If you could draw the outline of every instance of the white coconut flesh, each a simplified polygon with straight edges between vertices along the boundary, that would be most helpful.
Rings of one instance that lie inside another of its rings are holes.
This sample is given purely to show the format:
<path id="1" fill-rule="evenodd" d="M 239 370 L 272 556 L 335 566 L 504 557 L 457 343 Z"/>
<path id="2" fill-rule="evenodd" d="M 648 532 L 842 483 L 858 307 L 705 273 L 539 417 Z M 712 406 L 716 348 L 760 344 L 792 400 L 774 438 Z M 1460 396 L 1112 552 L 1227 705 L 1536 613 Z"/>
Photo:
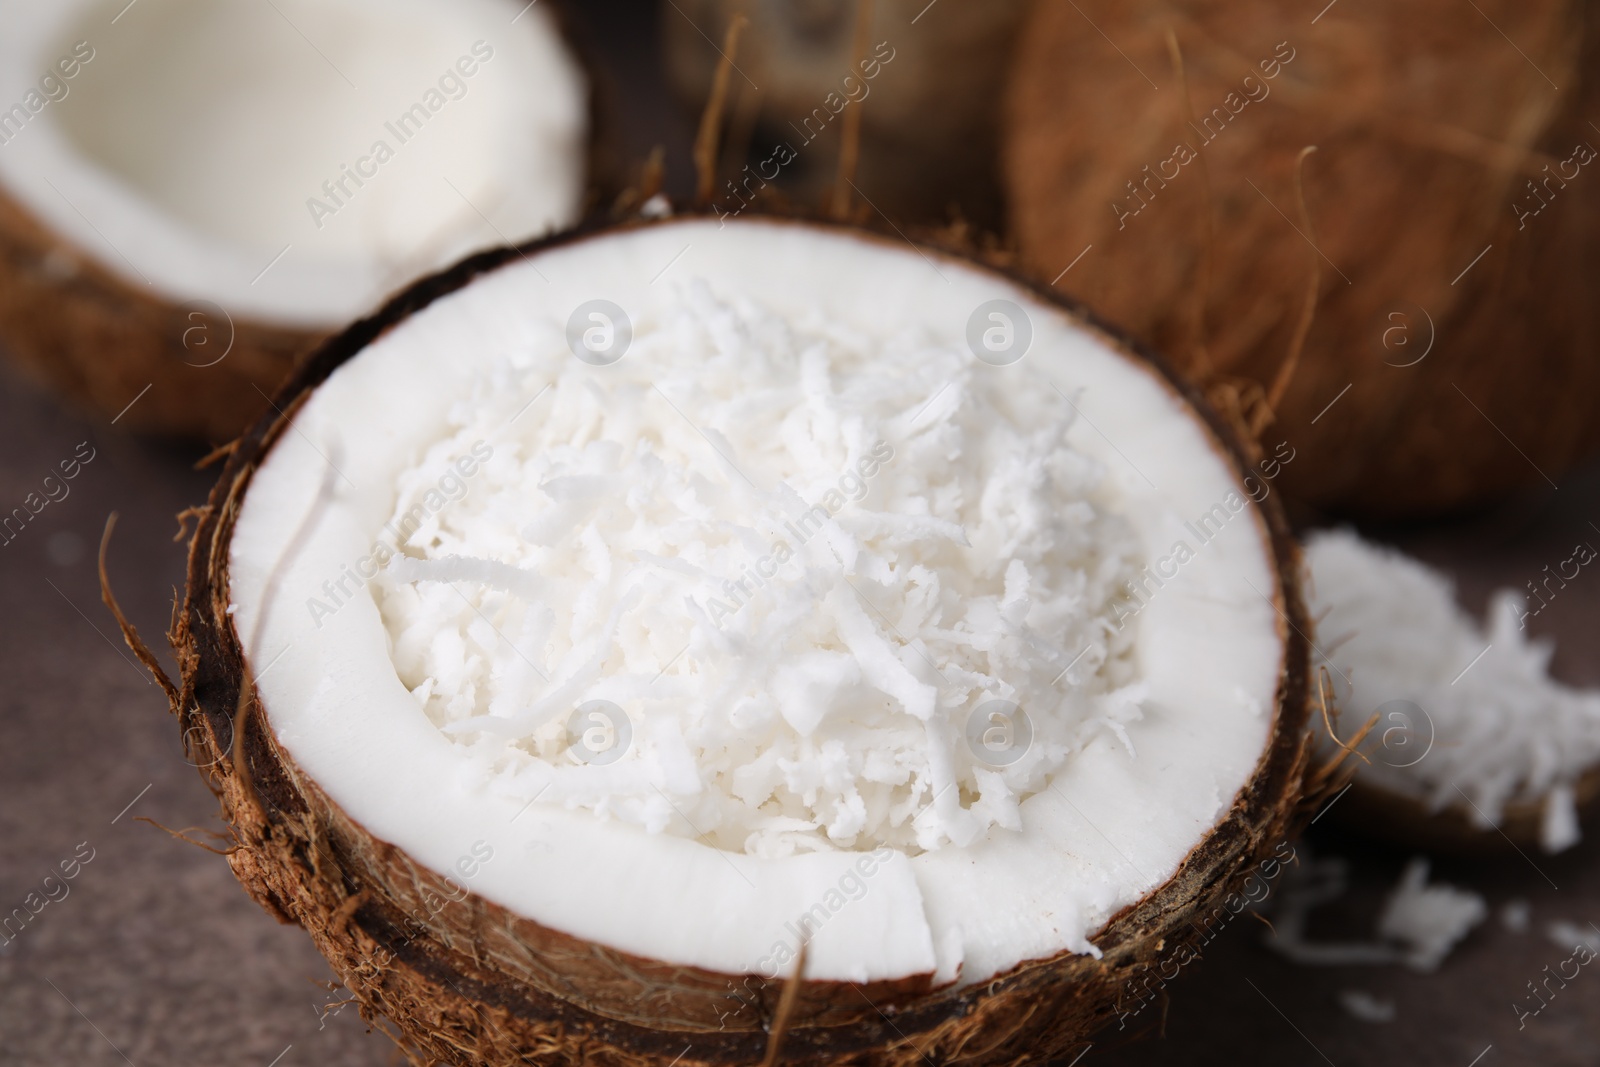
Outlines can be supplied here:
<path id="1" fill-rule="evenodd" d="M 296 764 L 368 831 L 442 873 L 487 847 L 493 860 L 473 864 L 472 891 L 538 923 L 639 956 L 733 974 L 787 975 L 802 937 L 809 939 L 808 977 L 860 981 L 930 974 L 976 983 L 1023 961 L 1081 951 L 1114 914 L 1161 885 L 1225 814 L 1260 762 L 1273 723 L 1284 650 L 1268 536 L 1208 429 L 1157 374 L 1063 311 L 996 275 L 898 243 L 797 224 L 689 220 L 589 237 L 516 258 L 396 325 L 318 386 L 252 478 L 231 544 L 231 605 L 272 729 Z M 976 359 L 966 337 L 974 310 L 999 299 L 1032 331 L 1025 357 L 1009 366 Z M 589 347 L 627 328 L 632 342 L 606 366 Z M 609 300 L 609 322 L 576 310 Z"/>
<path id="2" fill-rule="evenodd" d="M 1376 713 L 1380 752 L 1361 769 L 1362 782 L 1422 801 L 1435 811 L 1455 807 L 1485 831 L 1497 825 L 1512 801 L 1541 806 L 1541 845 L 1552 853 L 1570 847 L 1581 838 L 1575 797 L 1579 778 L 1600 766 L 1600 692 L 1576 689 L 1552 680 L 1547 668 L 1555 646 L 1547 639 L 1534 639 L 1527 628 L 1530 603 L 1518 590 L 1498 590 L 1482 623 L 1458 606 L 1449 577 L 1401 553 L 1341 530 L 1318 533 L 1308 540 L 1306 554 L 1313 582 L 1313 605 L 1336 694 L 1348 720 L 1361 724 Z M 1580 543 L 1567 561 L 1576 568 L 1594 557 L 1593 549 Z"/>
<path id="3" fill-rule="evenodd" d="M 586 78 L 546 7 L 497 0 L 70 0 L 0 6 L 0 185 L 43 223 L 131 285 L 173 302 L 211 300 L 233 316 L 316 329 L 345 323 L 401 283 L 478 247 L 522 239 L 573 222 L 582 206 L 588 121 Z"/>

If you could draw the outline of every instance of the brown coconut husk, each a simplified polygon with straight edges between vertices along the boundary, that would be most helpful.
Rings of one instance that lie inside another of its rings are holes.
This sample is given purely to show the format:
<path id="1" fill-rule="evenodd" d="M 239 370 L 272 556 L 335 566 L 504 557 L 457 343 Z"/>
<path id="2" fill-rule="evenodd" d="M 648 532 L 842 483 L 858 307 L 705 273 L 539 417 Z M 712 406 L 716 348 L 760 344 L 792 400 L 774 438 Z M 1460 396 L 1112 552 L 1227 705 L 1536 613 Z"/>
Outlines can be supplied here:
<path id="1" fill-rule="evenodd" d="M 230 318 L 217 304 L 169 302 L 122 278 L 36 220 L 23 206 L 0 190 L 0 327 L 5 349 L 25 372 L 86 410 L 132 430 L 218 442 L 230 439 L 267 409 L 267 398 L 299 356 L 320 338 L 314 333 Z"/>
<path id="2" fill-rule="evenodd" d="M 1232 889 L 1296 830 L 1316 800 L 1341 783 L 1337 771 L 1313 772 L 1309 715 L 1309 621 L 1299 589 L 1297 549 L 1280 509 L 1270 499 L 1259 510 L 1276 562 L 1285 657 L 1271 734 L 1251 780 L 1170 880 L 1119 914 L 1093 939 L 1103 958 L 1069 954 L 1027 963 L 972 988 L 933 988 L 928 975 L 868 984 L 774 981 L 665 964 L 573 938 L 460 889 L 364 829 L 333 803 L 276 742 L 229 613 L 229 541 L 252 474 L 290 423 L 277 415 L 261 419 L 233 448 L 191 537 L 187 590 L 169 636 L 179 661 L 179 679 L 166 683 L 189 756 L 219 799 L 234 840 L 227 860 L 246 890 L 276 919 L 304 926 L 368 1019 L 392 1019 L 401 1046 L 414 1063 L 647 1065 L 849 1064 L 906 1067 L 922 1063 L 1017 1064 L 1076 1054 L 1087 1037 L 1119 1011 L 1132 1011 L 1136 977 L 1154 966 L 1180 966 L 1195 954 Z M 323 345 L 278 392 L 276 406 L 289 413 L 340 365 L 400 321 L 488 271 L 551 247 L 647 223 L 637 221 L 479 255 L 409 288 L 378 313 Z M 1137 348 L 1121 345 L 1131 359 L 1150 361 L 1211 427 L 1216 447 L 1243 476 L 1243 456 L 1233 434 L 1194 391 Z M 143 646 L 106 591 L 130 645 Z M 925 254 L 954 256 L 929 245 Z"/>
<path id="3" fill-rule="evenodd" d="M 0 346 L 26 374 L 67 398 L 75 406 L 132 431 L 215 444 L 231 440 L 269 410 L 269 399 L 297 361 L 331 332 L 280 326 L 237 316 L 211 301 L 168 299 L 104 266 L 100 251 L 82 248 L 50 229 L 0 188 Z M 588 212 L 617 195 L 623 185 L 616 127 L 617 91 L 594 59 L 594 48 L 561 1 L 554 4 L 560 27 L 589 81 Z"/>
<path id="4" fill-rule="evenodd" d="M 1600 445 L 1600 307 L 1591 294 L 1600 278 L 1600 176 L 1587 164 L 1521 229 L 1513 205 L 1562 161 L 1582 142 L 1600 149 L 1600 40 L 1593 7 L 1575 0 L 1481 0 L 1478 12 L 1446 0 L 1345 0 L 1321 13 L 1262 0 L 1082 0 L 1076 5 L 1038 4 L 1021 34 L 1005 112 L 1003 167 L 1012 233 L 1030 270 L 1051 280 L 1087 247 L 1093 248 L 1061 283 L 1207 385 L 1224 378 L 1272 384 L 1292 346 L 1310 271 L 1319 270 L 1317 315 L 1268 435 L 1297 449 L 1280 482 L 1292 496 L 1324 509 L 1377 517 L 1415 516 L 1468 506 L 1521 486 L 1542 485 Z M 1294 190 L 1296 156 L 1310 144 L 1319 149 L 1304 165 L 1304 199 L 1315 233 L 1313 250 Z M 1293 57 L 1271 81 L 1261 75 L 1282 41 Z M 1126 183 L 1135 182 L 1147 207 L 1120 220 L 1112 203 L 1138 208 Z M 1169 177 L 1179 142 L 1200 156 Z M 1208 143 L 1195 132 L 1216 107 Z"/>
<path id="5" fill-rule="evenodd" d="M 766 159 L 774 144 L 788 143 L 799 157 L 774 179 L 792 198 L 813 204 L 832 192 L 839 173 L 854 170 L 857 186 L 874 207 L 901 223 L 945 220 L 956 206 L 962 216 L 996 228 L 1002 219 L 996 161 L 999 145 L 994 113 L 1011 55 L 1012 42 L 1029 2 L 1016 0 L 928 4 L 928 0 L 804 0 L 794 3 L 760 4 L 739 0 L 663 0 L 659 14 L 667 78 L 684 105 L 699 115 L 710 95 L 720 59 L 716 49 L 730 20 L 741 14 L 750 19 L 730 87 L 741 108 L 753 113 L 754 132 L 748 143 L 752 160 Z M 843 78 L 860 71 L 853 61 L 864 33 L 869 53 L 884 41 L 895 55 L 870 82 L 864 102 L 845 106 L 809 144 L 804 124 L 817 108 L 826 111 L 830 92 L 844 98 Z M 860 123 L 859 162 L 840 167 L 840 155 L 853 141 L 840 135 L 848 123 Z M 723 178 L 733 175 L 736 187 L 745 179 L 741 154 L 724 163 Z M 859 16 L 870 5 L 866 26 Z"/>

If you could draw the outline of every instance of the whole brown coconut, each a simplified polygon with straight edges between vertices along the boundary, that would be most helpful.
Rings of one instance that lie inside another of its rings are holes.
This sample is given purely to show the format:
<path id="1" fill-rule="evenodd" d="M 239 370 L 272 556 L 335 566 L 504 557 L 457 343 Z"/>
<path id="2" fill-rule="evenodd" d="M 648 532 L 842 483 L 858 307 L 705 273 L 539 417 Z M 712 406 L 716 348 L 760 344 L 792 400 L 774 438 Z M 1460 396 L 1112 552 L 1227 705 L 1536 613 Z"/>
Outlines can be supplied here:
<path id="1" fill-rule="evenodd" d="M 27 374 L 88 411 L 128 429 L 169 437 L 215 443 L 230 441 L 269 408 L 268 400 L 296 362 L 332 331 L 274 324 L 234 314 L 212 300 L 167 298 L 107 267 L 108 257 L 56 233 L 0 185 L 0 348 Z M 550 5 L 564 39 L 589 81 L 589 138 L 585 155 L 590 204 L 615 196 L 623 185 L 614 144 L 614 91 L 593 61 L 593 50 L 563 4 Z M 293 189 L 284 195 L 293 201 L 305 191 Z"/>
<path id="2" fill-rule="evenodd" d="M 1243 378 L 1270 387 L 1293 348 L 1313 270 L 1318 276 L 1315 318 L 1267 439 L 1286 439 L 1298 453 L 1282 481 L 1290 495 L 1327 509 L 1377 516 L 1411 516 L 1463 507 L 1523 485 L 1545 484 L 1600 443 L 1600 310 L 1591 293 L 1600 277 L 1600 179 L 1591 173 L 1600 139 L 1600 44 L 1593 6 L 1568 0 L 1418 1 L 1343 0 L 1322 10 L 1250 0 L 1085 0 L 1080 4 L 1038 4 L 1022 34 L 1006 107 L 1003 165 L 1012 232 L 1030 268 L 1170 355 L 1206 387 Z M 1296 160 L 1308 145 L 1318 150 L 1303 163 L 1303 204 L 1296 187 Z"/>
<path id="3" fill-rule="evenodd" d="M 169 636 L 180 662 L 180 680 L 170 683 L 118 611 L 124 634 L 166 689 L 192 762 L 200 767 L 235 838 L 227 860 L 246 889 L 274 918 L 304 926 L 369 1019 L 387 1016 L 412 1062 L 460 1064 L 747 1065 L 762 1063 L 883 1065 L 1040 1063 L 1081 1049 L 1082 1040 L 1119 1011 L 1130 1012 L 1148 992 L 1138 981 L 1152 967 L 1179 967 L 1194 956 L 1209 924 L 1231 903 L 1230 890 L 1283 846 L 1305 808 L 1306 788 L 1326 796 L 1333 774 L 1309 772 L 1307 619 L 1299 588 L 1297 553 L 1281 511 L 1270 498 L 1262 508 L 1277 573 L 1285 653 L 1270 737 L 1252 776 L 1229 811 L 1167 882 L 1116 917 L 1093 939 L 1104 957 L 1068 954 L 1027 964 L 979 985 L 928 990 L 926 977 L 867 984 L 769 982 L 663 964 L 574 939 L 452 885 L 365 830 L 333 803 L 278 745 L 249 673 L 230 607 L 229 545 L 251 476 L 290 423 L 283 416 L 264 419 L 234 445 L 191 539 L 187 591 Z M 279 392 L 275 405 L 290 413 L 338 367 L 398 323 L 483 274 L 525 256 L 591 236 L 581 233 L 478 256 L 408 289 L 379 313 L 326 343 Z M 1243 459 L 1231 433 L 1189 386 L 1173 384 L 1202 414 L 1242 476 Z M 724 1011 L 730 979 L 760 991 L 757 1013 Z M 923 255 L 956 257 L 930 246 Z"/>
<path id="4" fill-rule="evenodd" d="M 954 205 L 965 218 L 998 227 L 1000 210 L 994 102 L 1002 91 L 1014 36 L 1028 6 L 1024 0 L 934 5 L 924 0 L 809 0 L 799 2 L 750 4 L 740 0 L 668 0 L 661 8 L 664 56 L 669 80 L 680 98 L 698 115 L 709 97 L 725 28 L 741 12 L 750 22 L 740 38 L 729 88 L 734 122 L 730 138 L 737 152 L 748 146 L 754 165 L 715 190 L 721 210 L 733 210 L 771 179 L 792 196 L 810 204 L 834 186 L 843 129 L 850 109 L 860 108 L 861 144 L 855 183 L 873 206 L 900 220 L 945 220 Z M 860 62 L 855 57 L 855 37 L 862 3 L 871 3 L 871 20 Z M 793 150 L 796 158 L 785 162 L 787 152 L 763 169 L 777 144 Z M 743 158 L 727 170 L 737 172 Z"/>

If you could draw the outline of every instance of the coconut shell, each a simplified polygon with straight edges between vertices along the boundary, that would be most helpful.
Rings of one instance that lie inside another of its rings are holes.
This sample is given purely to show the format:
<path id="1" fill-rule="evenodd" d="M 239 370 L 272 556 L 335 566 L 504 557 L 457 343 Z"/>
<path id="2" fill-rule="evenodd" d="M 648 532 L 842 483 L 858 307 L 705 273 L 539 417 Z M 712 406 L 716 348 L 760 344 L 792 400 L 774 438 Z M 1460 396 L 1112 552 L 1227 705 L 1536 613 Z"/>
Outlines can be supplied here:
<path id="1" fill-rule="evenodd" d="M 318 334 L 232 319 L 215 303 L 172 304 L 125 280 L 41 224 L 20 204 L 0 191 L 0 329 L 8 354 L 31 376 L 90 411 L 132 430 L 218 442 L 230 439 L 267 409 L 269 397 L 299 356 L 318 340 Z"/>
<path id="2" fill-rule="evenodd" d="M 932 988 L 928 975 L 866 985 L 804 981 L 786 1014 L 778 1006 L 788 984 L 665 964 L 575 939 L 445 882 L 391 844 L 378 840 L 333 803 L 277 743 L 253 685 L 229 609 L 229 543 L 252 474 L 290 424 L 278 415 L 264 418 L 238 441 L 198 518 L 190 548 L 187 589 L 169 636 L 179 661 L 179 680 L 169 683 L 118 611 L 125 635 L 167 690 L 191 763 L 198 765 L 233 833 L 228 862 L 246 890 L 276 919 L 304 926 L 369 1020 L 385 1016 L 412 1062 L 449 1064 L 748 1065 L 762 1062 L 909 1066 L 920 1063 L 1017 1064 L 1076 1054 L 1084 1040 L 1117 1012 L 1135 1009 L 1135 979 L 1152 967 L 1179 967 L 1194 955 L 1232 887 L 1293 833 L 1305 815 L 1302 793 L 1313 749 L 1308 724 L 1308 620 L 1298 585 L 1296 546 L 1274 501 L 1262 508 L 1279 579 L 1285 658 L 1270 737 L 1252 777 L 1226 814 L 1167 882 L 1119 914 L 1093 939 L 1103 958 L 1069 954 L 1025 964 L 977 986 Z M 398 322 L 487 271 L 554 245 L 586 238 L 580 233 L 476 256 L 401 293 L 382 311 L 327 342 L 294 373 L 275 399 L 290 414 L 333 370 Z M 1173 382 L 1211 424 L 1219 449 L 1243 470 L 1239 446 L 1191 388 Z M 781 1046 L 779 1060 L 762 1061 L 771 1044 Z"/>
<path id="3" fill-rule="evenodd" d="M 741 0 L 664 0 L 660 9 L 663 53 L 668 79 L 681 101 L 697 116 L 706 105 L 720 54 L 708 41 L 721 42 L 731 19 L 741 13 L 750 20 L 733 58 L 731 144 L 736 153 L 749 147 L 750 171 L 741 173 L 742 157 L 725 167 L 723 177 L 754 192 L 771 173 L 760 168 L 776 144 L 788 144 L 798 156 L 776 177 L 776 184 L 802 202 L 815 203 L 834 187 L 845 114 L 851 108 L 862 107 L 860 156 L 854 181 L 872 206 L 902 221 L 943 220 L 953 211 L 992 228 L 999 226 L 998 131 L 993 115 L 1004 85 L 1013 39 L 1027 7 L 1027 0 L 931 5 L 925 0 L 874 0 L 867 58 L 883 43 L 891 57 L 869 80 L 853 64 L 857 3 L 846 0 L 751 4 Z M 716 198 L 724 211 L 738 209 L 742 196 L 719 181 Z"/>
<path id="4" fill-rule="evenodd" d="M 1363 782 L 1358 776 L 1347 793 L 1330 811 L 1330 820 L 1349 830 L 1408 848 L 1461 856 L 1513 856 L 1518 849 L 1529 855 L 1541 853 L 1542 802 L 1515 800 L 1507 804 L 1497 828 L 1481 828 L 1462 807 L 1453 805 L 1434 812 L 1419 798 Z M 1591 831 L 1600 803 L 1600 767 L 1586 772 L 1575 785 L 1575 800 L 1581 819 Z"/>
<path id="5" fill-rule="evenodd" d="M 235 317 L 214 302 L 168 300 L 106 268 L 96 256 L 51 230 L 0 188 L 0 346 L 24 372 L 86 410 L 134 431 L 217 444 L 231 440 L 269 410 L 269 399 L 297 361 L 331 332 L 291 328 Z M 554 5 L 563 34 L 590 81 L 590 136 L 588 151 L 588 210 L 611 200 L 623 187 L 616 143 L 616 90 L 594 61 L 594 49 L 561 2 Z"/>
<path id="6" fill-rule="evenodd" d="M 1268 388 L 1290 354 L 1313 270 L 1319 275 L 1315 319 L 1266 441 L 1286 440 L 1298 453 L 1280 480 L 1289 495 L 1326 510 L 1377 517 L 1417 516 L 1466 507 L 1522 486 L 1543 485 L 1600 445 L 1600 319 L 1600 170 L 1574 161 L 1577 146 L 1600 147 L 1600 47 L 1594 6 L 1572 0 L 1481 0 L 1476 11 L 1450 0 L 1345 0 L 1323 12 L 1261 0 L 1084 0 L 1077 4 L 1038 4 L 1022 33 L 1005 109 L 1003 168 L 1011 231 L 1030 269 L 1051 280 L 1084 255 L 1059 282 L 1209 387 L 1244 379 Z M 1295 183 L 1296 157 L 1314 144 L 1303 171 L 1304 211 Z"/>

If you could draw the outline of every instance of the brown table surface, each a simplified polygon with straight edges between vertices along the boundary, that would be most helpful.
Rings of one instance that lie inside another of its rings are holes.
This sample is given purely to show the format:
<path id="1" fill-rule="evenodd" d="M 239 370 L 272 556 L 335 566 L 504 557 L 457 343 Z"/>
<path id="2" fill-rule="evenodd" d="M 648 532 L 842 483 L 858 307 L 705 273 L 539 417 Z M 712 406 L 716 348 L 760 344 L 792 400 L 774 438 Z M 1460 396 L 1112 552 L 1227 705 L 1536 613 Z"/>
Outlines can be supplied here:
<path id="1" fill-rule="evenodd" d="M 278 925 L 244 896 L 222 859 L 153 827 L 219 829 L 216 804 L 184 757 L 162 695 L 134 662 L 99 599 L 93 557 L 108 512 L 121 516 L 109 563 L 120 597 L 143 633 L 159 644 L 182 573 L 183 549 L 173 542 L 175 512 L 202 499 L 212 479 L 191 469 L 192 452 L 134 439 L 61 408 L 56 401 L 0 368 L 0 510 L 9 510 L 85 440 L 97 451 L 64 500 L 49 505 L 0 556 L 0 851 L 0 913 L 19 905 L 62 860 L 94 851 L 63 899 L 51 903 L 0 949 L 0 1065 L 374 1065 L 400 1062 L 387 1038 L 368 1029 L 352 1007 L 322 1019 L 331 973 L 300 929 Z M 1104 1032 L 1079 1062 L 1100 1067 L 1151 1064 L 1600 1065 L 1600 975 L 1586 970 L 1520 1030 L 1515 1009 L 1533 980 L 1569 956 L 1542 932 L 1555 919 L 1600 923 L 1600 827 L 1589 827 L 1590 838 L 1566 855 L 1474 861 L 1435 859 L 1434 876 L 1481 892 L 1495 909 L 1515 897 L 1531 903 L 1533 928 L 1519 935 L 1491 917 L 1431 976 L 1391 967 L 1304 968 L 1288 964 L 1261 946 L 1266 927 L 1246 917 L 1231 924 L 1171 988 L 1168 1002 L 1145 1011 L 1126 1032 Z M 1594 533 L 1588 521 L 1600 521 L 1600 468 L 1472 518 L 1382 532 L 1384 536 L 1457 575 L 1464 603 L 1479 612 L 1494 586 L 1520 586 Z M 674 188 L 683 188 L 689 124 L 660 92 L 652 4 L 611 0 L 585 7 L 603 57 L 630 104 L 623 137 L 635 151 L 660 139 L 672 149 Z M 1323 823 L 1315 828 L 1309 847 L 1350 861 L 1353 891 L 1317 913 L 1314 935 L 1362 937 L 1408 855 Z M 1569 682 L 1599 685 L 1600 581 L 1577 580 L 1535 620 L 1534 630 L 1558 638 L 1555 673 Z M 1343 990 L 1363 990 L 1396 1005 L 1395 1021 L 1376 1025 L 1350 1017 L 1336 999 Z"/>

